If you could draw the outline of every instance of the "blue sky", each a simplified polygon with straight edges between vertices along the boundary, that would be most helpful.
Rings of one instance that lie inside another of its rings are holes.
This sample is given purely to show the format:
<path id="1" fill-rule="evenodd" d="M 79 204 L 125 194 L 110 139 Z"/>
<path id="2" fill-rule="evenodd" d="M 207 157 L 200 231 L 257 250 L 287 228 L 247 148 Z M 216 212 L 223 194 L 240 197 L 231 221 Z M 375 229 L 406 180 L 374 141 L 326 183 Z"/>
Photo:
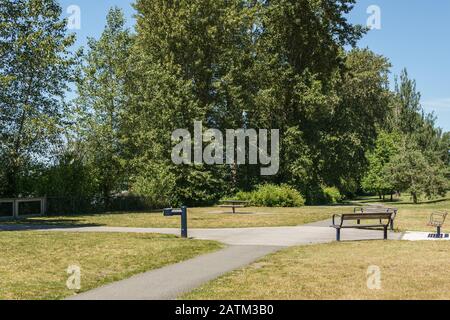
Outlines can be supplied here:
<path id="1" fill-rule="evenodd" d="M 359 0 L 355 8 L 349 16 L 351 22 L 365 25 L 370 15 L 367 12 L 367 8 L 372 5 L 379 6 L 381 14 L 381 29 L 370 31 L 359 44 L 360 47 L 368 47 L 375 52 L 388 57 L 393 65 L 392 74 L 399 74 L 402 68 L 407 68 L 411 77 L 416 79 L 418 88 L 422 94 L 422 102 L 427 112 L 434 111 L 438 117 L 438 125 L 450 132 L 450 21 L 450 0 L 435 0 L 431 1 L 417 0 Z M 84 45 L 86 37 L 90 36 L 97 37 L 101 32 L 105 23 L 105 17 L 110 7 L 116 5 L 123 8 L 128 18 L 128 23 L 131 28 L 133 24 L 133 10 L 131 5 L 135 0 L 60 0 L 65 15 L 70 16 L 66 11 L 70 5 L 78 5 L 81 10 L 81 30 L 74 30 L 78 38 L 77 45 Z"/>

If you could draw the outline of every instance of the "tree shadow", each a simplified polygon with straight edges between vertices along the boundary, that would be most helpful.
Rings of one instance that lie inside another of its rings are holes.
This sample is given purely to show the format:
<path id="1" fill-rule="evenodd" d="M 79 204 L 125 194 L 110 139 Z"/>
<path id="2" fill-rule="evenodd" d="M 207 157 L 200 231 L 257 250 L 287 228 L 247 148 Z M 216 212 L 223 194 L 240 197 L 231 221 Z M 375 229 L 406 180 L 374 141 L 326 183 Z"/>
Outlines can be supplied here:
<path id="1" fill-rule="evenodd" d="M 63 229 L 78 228 L 95 227 L 104 226 L 104 224 L 92 223 L 86 223 L 80 220 L 74 219 L 48 219 L 40 221 L 29 219 L 31 218 L 25 218 L 20 220 L 8 221 L 0 221 L 0 232 L 11 231 L 33 231 L 40 230 Z"/>

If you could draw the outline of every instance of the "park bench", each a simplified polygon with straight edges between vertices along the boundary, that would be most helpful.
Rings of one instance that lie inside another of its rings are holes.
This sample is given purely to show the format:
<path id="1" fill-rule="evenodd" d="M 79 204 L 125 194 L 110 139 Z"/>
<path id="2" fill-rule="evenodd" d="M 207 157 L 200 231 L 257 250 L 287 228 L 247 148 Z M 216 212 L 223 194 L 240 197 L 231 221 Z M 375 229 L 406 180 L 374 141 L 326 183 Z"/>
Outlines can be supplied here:
<path id="1" fill-rule="evenodd" d="M 388 240 L 388 228 L 391 223 L 392 219 L 393 212 L 380 211 L 382 212 L 359 213 L 347 214 L 337 214 L 333 215 L 332 221 L 333 225 L 331 227 L 336 228 L 336 240 L 339 241 L 341 240 L 341 229 L 351 228 L 358 229 L 379 230 L 377 229 L 383 228 L 384 232 L 384 240 Z M 373 224 L 351 224 L 349 225 L 345 222 L 360 222 L 364 220 L 371 221 L 378 220 L 379 223 Z"/>
<path id="2" fill-rule="evenodd" d="M 223 204 L 218 207 L 227 208 L 232 208 L 232 211 L 234 215 L 236 212 L 236 208 L 243 208 L 250 203 L 248 201 L 234 200 L 224 200 L 220 202 Z"/>
<path id="3" fill-rule="evenodd" d="M 441 228 L 444 224 L 448 214 L 447 212 L 435 212 L 431 214 L 429 224 L 428 222 L 428 226 L 436 227 L 437 229 L 437 235 L 440 236 L 441 234 Z"/>
<path id="4" fill-rule="evenodd" d="M 354 214 L 359 213 L 363 214 L 368 213 L 374 213 L 383 212 L 392 213 L 391 221 L 390 222 L 390 226 L 391 230 L 394 230 L 394 222 L 396 217 L 398 213 L 398 209 L 396 208 L 392 208 L 381 206 L 370 206 L 366 207 L 358 207 L 354 208 Z M 356 224 L 360 224 L 360 220 L 358 220 Z"/>

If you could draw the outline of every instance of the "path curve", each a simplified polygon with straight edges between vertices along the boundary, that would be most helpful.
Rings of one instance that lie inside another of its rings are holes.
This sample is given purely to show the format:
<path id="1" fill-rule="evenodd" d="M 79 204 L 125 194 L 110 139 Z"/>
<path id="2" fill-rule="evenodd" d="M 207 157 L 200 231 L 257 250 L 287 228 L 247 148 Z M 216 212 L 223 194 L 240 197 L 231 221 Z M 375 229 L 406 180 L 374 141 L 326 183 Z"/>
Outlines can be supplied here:
<path id="1" fill-rule="evenodd" d="M 225 249 L 212 253 L 200 256 L 186 261 L 134 276 L 69 298 L 73 300 L 158 300 L 175 299 L 184 293 L 189 292 L 201 285 L 226 273 L 245 266 L 267 255 L 291 246 L 334 242 L 335 238 L 335 231 L 330 226 L 329 220 L 308 225 L 293 227 L 243 228 L 235 229 L 192 229 L 188 232 L 190 237 L 197 239 L 218 241 L 228 245 Z M 90 227 L 84 228 L 66 228 L 45 230 L 51 232 L 107 232 L 140 233 L 179 234 L 179 229 L 156 228 Z M 382 231 L 373 231 L 349 229 L 342 233 L 342 240 L 377 240 L 382 239 L 383 235 Z M 390 239 L 397 240 L 401 239 L 401 234 L 390 233 Z"/>

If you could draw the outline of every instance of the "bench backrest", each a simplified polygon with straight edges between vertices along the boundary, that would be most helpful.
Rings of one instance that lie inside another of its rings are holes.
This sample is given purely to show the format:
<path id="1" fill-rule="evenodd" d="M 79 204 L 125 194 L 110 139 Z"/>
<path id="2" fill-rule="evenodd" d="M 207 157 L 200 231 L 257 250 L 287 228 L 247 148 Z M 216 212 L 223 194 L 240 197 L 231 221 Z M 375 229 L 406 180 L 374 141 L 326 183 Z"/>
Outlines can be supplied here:
<path id="1" fill-rule="evenodd" d="M 392 217 L 393 212 L 371 212 L 369 213 L 364 213 L 358 214 L 360 213 L 348 214 L 343 214 L 341 217 L 343 221 L 354 220 L 378 220 L 391 219 Z"/>
<path id="2" fill-rule="evenodd" d="M 397 213 L 398 209 L 396 208 L 381 207 L 377 207 L 373 206 L 375 207 L 360 207 L 354 208 L 354 213 L 378 213 L 382 212 L 393 213 Z"/>
<path id="3" fill-rule="evenodd" d="M 430 218 L 430 224 L 433 225 L 437 226 L 441 226 L 444 224 L 448 214 L 447 212 L 433 212 Z"/>

